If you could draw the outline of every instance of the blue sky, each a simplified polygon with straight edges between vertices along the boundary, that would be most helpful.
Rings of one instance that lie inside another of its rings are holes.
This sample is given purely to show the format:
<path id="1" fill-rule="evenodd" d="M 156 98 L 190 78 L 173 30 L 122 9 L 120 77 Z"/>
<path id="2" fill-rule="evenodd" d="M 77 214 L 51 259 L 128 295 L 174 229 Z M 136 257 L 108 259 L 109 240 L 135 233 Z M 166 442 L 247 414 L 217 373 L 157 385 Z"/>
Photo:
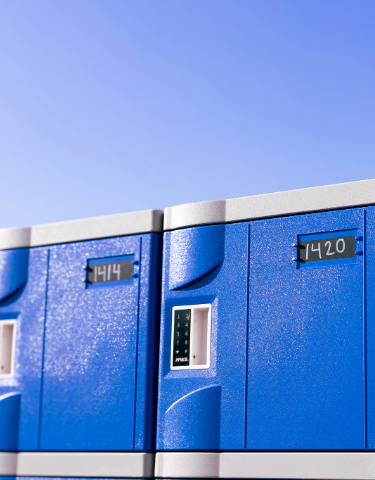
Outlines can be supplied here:
<path id="1" fill-rule="evenodd" d="M 1 164 L 0 227 L 20 226 L 152 208 L 163 208 L 183 203 L 234 197 L 371 178 L 375 178 L 375 54 L 375 1 L 203 0 L 31 0 L 4 1 L 0 2 L 0 160 Z"/>

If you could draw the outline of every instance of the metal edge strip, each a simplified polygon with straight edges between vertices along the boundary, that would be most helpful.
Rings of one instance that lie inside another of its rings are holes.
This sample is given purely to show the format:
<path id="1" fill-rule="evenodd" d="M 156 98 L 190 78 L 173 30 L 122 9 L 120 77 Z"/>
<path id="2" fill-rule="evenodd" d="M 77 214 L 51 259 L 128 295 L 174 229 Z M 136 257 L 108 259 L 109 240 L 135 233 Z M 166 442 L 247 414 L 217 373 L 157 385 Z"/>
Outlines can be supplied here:
<path id="1" fill-rule="evenodd" d="M 317 479 L 340 480 L 375 480 L 375 452 L 369 452 L 240 452 L 209 453 L 185 452 L 168 452 L 162 453 L 156 453 L 155 478 L 226 478 L 249 479 Z"/>
<path id="2" fill-rule="evenodd" d="M 218 201 L 212 201 L 186 204 L 165 209 L 164 226 L 165 231 L 194 226 L 234 222 L 288 215 L 307 213 L 344 208 L 356 207 L 375 204 L 375 180 L 362 180 L 364 181 L 351 182 L 339 184 L 258 195 Z"/>

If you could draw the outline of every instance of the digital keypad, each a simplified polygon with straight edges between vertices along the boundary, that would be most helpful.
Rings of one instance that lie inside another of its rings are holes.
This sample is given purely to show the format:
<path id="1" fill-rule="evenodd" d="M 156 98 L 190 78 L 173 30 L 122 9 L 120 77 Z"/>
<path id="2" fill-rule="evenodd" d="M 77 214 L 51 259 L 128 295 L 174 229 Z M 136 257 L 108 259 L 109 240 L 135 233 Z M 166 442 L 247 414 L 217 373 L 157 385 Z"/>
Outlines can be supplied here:
<path id="1" fill-rule="evenodd" d="M 189 366 L 190 342 L 191 318 L 191 309 L 184 310 L 175 310 L 174 315 L 174 328 L 173 351 L 173 366 Z"/>

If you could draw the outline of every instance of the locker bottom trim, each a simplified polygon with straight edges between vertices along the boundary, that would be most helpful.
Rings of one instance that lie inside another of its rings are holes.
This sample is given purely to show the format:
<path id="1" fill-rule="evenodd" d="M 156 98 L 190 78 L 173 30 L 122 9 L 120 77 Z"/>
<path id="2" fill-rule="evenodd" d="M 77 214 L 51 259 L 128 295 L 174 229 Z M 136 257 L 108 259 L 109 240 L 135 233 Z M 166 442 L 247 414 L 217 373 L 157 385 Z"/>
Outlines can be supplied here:
<path id="1" fill-rule="evenodd" d="M 24 452 L 16 453 L 0 452 L 0 476 L 63 477 L 119 478 L 149 478 L 154 476 L 154 459 L 155 455 L 153 453 L 131 452 L 122 453 L 92 452 Z"/>
<path id="2" fill-rule="evenodd" d="M 199 478 L 276 479 L 290 479 L 375 480 L 375 452 L 224 452 L 220 453 L 200 452 L 157 452 L 155 466 L 155 478 Z"/>

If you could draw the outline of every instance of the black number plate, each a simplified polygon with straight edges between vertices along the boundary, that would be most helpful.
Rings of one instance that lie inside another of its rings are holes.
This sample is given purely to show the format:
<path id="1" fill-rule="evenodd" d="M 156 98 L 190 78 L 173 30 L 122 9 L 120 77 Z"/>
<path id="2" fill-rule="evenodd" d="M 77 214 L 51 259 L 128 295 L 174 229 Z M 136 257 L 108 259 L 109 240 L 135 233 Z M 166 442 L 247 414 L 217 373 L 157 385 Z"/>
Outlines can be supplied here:
<path id="1" fill-rule="evenodd" d="M 347 236 L 345 237 L 317 239 L 306 241 L 301 241 L 298 245 L 299 255 L 298 260 L 302 263 L 350 258 L 355 257 L 356 255 L 356 236 Z"/>
<path id="2" fill-rule="evenodd" d="M 88 285 L 103 283 L 114 282 L 118 282 L 126 280 L 132 280 L 133 272 L 133 262 L 130 260 L 126 261 L 122 261 L 107 263 L 103 263 L 89 264 L 87 268 L 87 279 L 86 281 Z"/>

